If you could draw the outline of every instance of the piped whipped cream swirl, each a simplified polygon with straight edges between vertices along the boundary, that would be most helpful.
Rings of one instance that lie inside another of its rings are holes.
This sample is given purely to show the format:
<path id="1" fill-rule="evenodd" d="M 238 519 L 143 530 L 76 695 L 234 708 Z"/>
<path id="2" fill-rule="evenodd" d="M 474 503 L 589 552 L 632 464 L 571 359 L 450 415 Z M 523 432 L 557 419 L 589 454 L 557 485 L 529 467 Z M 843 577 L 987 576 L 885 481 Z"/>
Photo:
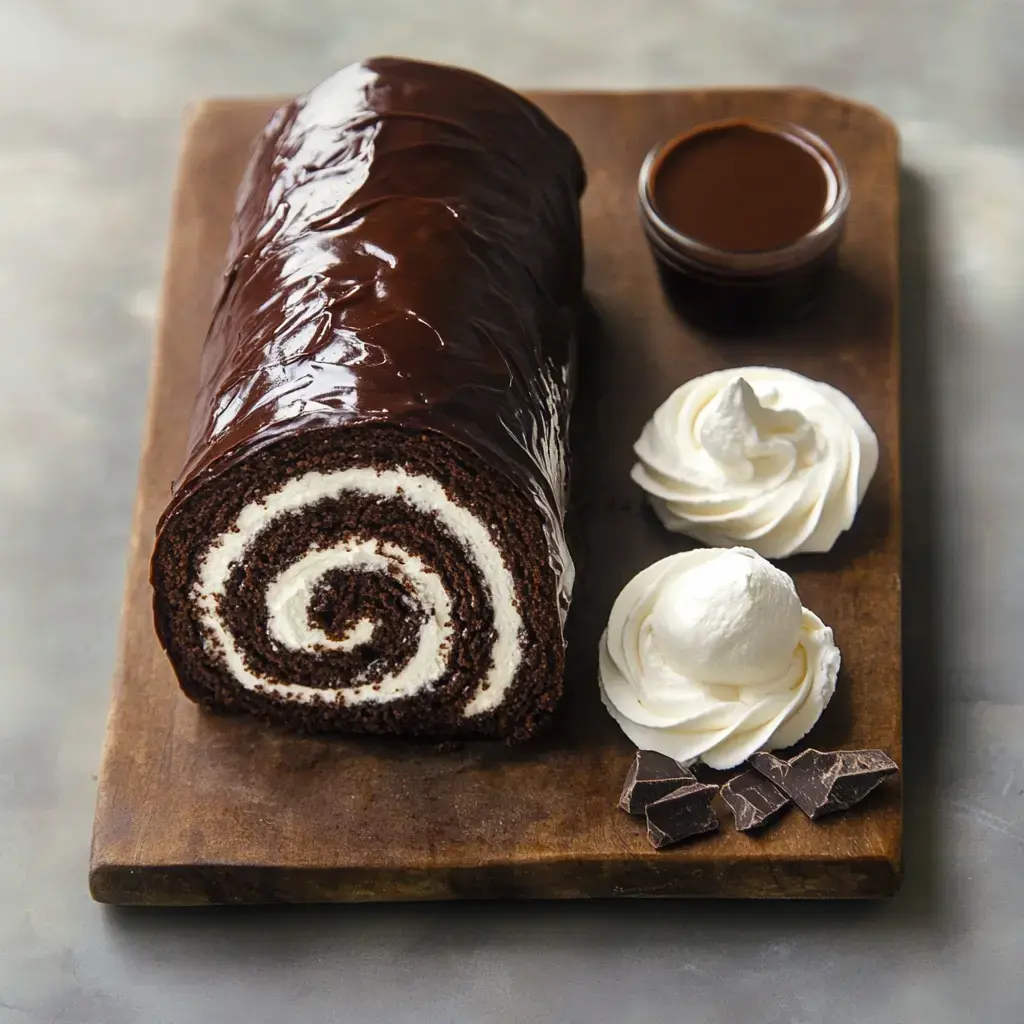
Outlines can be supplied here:
<path id="1" fill-rule="evenodd" d="M 878 464 L 879 450 L 876 436 L 853 402 L 837 389 L 788 370 L 762 367 L 712 372 L 683 384 L 658 408 L 634 445 L 639 460 L 632 470 L 632 479 L 647 492 L 664 527 L 716 547 L 743 544 L 767 558 L 780 558 L 802 552 L 829 552 L 842 532 L 850 528 Z"/>
<path id="2" fill-rule="evenodd" d="M 614 719 L 638 748 L 658 751 L 685 764 L 700 759 L 714 769 L 733 768 L 757 750 L 784 748 L 796 743 L 812 728 L 833 695 L 841 658 L 830 628 L 800 602 L 792 579 L 749 548 L 725 549 L 700 549 L 667 557 L 642 571 L 627 584 L 616 600 L 600 643 L 599 674 L 602 699 Z"/>

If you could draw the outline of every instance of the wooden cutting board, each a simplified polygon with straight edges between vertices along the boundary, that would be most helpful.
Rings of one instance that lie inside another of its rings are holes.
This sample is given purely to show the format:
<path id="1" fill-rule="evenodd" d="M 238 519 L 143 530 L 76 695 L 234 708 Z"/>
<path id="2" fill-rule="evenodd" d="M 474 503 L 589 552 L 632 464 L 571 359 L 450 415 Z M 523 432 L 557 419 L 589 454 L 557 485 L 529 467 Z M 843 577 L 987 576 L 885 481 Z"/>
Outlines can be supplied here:
<path id="1" fill-rule="evenodd" d="M 875 110 L 808 90 L 718 90 L 638 94 L 541 94 L 534 98 L 576 139 L 589 170 L 584 208 L 588 290 L 596 312 L 582 346 L 581 381 L 574 426 L 572 531 L 579 572 L 570 623 L 566 697 L 554 731 L 529 750 L 475 742 L 453 751 L 386 740 L 299 738 L 267 730 L 253 721 L 207 716 L 182 697 L 152 630 L 148 568 L 154 526 L 183 457 L 202 343 L 226 243 L 235 192 L 251 141 L 275 105 L 272 101 L 214 101 L 199 107 L 189 126 L 182 158 L 131 548 L 119 657 L 100 779 L 90 870 L 91 894 L 101 902 L 160 905 L 296 901 L 409 900 L 485 897 L 721 896 L 736 897 L 874 897 L 893 893 L 901 876 L 901 788 L 891 779 L 854 811 L 814 824 L 794 810 L 760 839 L 737 833 L 723 808 L 721 832 L 665 852 L 652 851 L 640 823 L 615 807 L 632 748 L 601 707 L 596 686 L 596 643 L 618 589 L 639 569 L 688 543 L 661 530 L 629 480 L 632 444 L 645 420 L 677 384 L 709 370 L 755 363 L 785 366 L 836 385 L 853 397 L 880 437 L 881 463 L 854 528 L 830 554 L 786 561 L 805 603 L 833 627 L 844 659 L 837 695 L 807 741 L 819 747 L 879 747 L 901 760 L 900 534 L 897 299 L 898 139 L 893 125 Z M 699 121 L 740 114 L 796 120 L 822 135 L 847 163 L 853 198 L 841 255 L 842 275 L 821 313 L 801 328 L 771 339 L 717 342 L 701 337 L 674 318 L 664 300 L 635 215 L 635 180 L 642 158 L 653 143 Z"/>

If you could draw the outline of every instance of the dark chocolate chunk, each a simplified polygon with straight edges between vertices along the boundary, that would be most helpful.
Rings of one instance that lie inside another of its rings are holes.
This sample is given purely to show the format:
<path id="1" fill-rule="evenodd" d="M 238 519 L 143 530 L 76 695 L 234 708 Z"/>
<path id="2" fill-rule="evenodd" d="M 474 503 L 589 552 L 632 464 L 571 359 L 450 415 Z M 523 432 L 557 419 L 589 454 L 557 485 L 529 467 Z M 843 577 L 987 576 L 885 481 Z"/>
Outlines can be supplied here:
<path id="1" fill-rule="evenodd" d="M 737 830 L 744 831 L 760 828 L 775 818 L 792 801 L 769 778 L 755 770 L 750 770 L 729 780 L 721 789 L 721 796 L 733 813 Z"/>
<path id="2" fill-rule="evenodd" d="M 718 787 L 694 781 L 687 783 L 665 796 L 649 804 L 646 809 L 648 837 L 652 845 L 658 849 L 677 843 L 692 836 L 716 830 L 719 826 L 718 820 L 710 805 L 712 799 L 718 791 Z"/>
<path id="3" fill-rule="evenodd" d="M 687 783 L 696 781 L 694 775 L 685 767 L 671 758 L 655 751 L 638 751 L 627 775 L 618 806 L 630 814 L 643 814 L 647 805 Z"/>
<path id="4" fill-rule="evenodd" d="M 757 752 L 749 758 L 751 765 L 780 788 L 812 819 L 831 813 L 848 809 L 860 801 L 886 778 L 899 770 L 897 764 L 879 749 L 827 752 L 809 749 L 787 761 L 767 752 Z"/>

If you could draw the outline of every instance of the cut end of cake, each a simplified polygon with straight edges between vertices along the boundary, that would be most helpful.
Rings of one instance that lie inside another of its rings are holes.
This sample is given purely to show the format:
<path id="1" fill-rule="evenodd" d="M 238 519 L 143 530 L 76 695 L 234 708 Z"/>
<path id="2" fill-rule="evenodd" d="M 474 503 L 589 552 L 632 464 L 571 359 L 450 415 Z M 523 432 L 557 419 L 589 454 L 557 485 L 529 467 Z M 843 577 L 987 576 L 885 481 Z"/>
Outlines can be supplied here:
<path id="1" fill-rule="evenodd" d="M 521 743 L 547 724 L 561 694 L 564 651 L 557 589 L 540 514 L 506 479 L 477 465 L 474 454 L 440 436 L 376 425 L 313 432 L 271 447 L 191 492 L 162 525 L 153 561 L 157 629 L 187 695 L 210 709 L 244 712 L 304 732 L 341 731 L 440 738 L 490 736 Z"/>

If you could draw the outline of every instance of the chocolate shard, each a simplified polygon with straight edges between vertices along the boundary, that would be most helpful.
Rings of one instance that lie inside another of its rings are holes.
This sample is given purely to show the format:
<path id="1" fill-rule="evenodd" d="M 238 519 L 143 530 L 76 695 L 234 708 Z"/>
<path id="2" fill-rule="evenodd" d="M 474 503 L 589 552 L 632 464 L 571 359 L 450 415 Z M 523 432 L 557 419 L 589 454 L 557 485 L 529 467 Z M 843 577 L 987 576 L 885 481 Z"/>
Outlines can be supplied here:
<path id="1" fill-rule="evenodd" d="M 767 752 L 757 752 L 749 758 L 751 765 L 780 788 L 813 820 L 826 814 L 848 809 L 860 801 L 886 778 L 898 771 L 897 764 L 882 751 L 877 749 L 827 752 L 809 749 L 787 761 Z"/>
<path id="2" fill-rule="evenodd" d="M 725 782 L 721 789 L 721 797 L 733 812 L 736 830 L 746 831 L 763 827 L 777 817 L 792 800 L 768 778 L 757 770 L 749 770 Z"/>
<path id="3" fill-rule="evenodd" d="M 648 839 L 657 850 L 696 835 L 716 830 L 720 827 L 717 818 L 710 805 L 712 799 L 718 791 L 718 786 L 705 784 L 693 780 L 647 806 L 646 812 Z"/>
<path id="4" fill-rule="evenodd" d="M 658 752 L 641 750 L 637 752 L 626 778 L 618 806 L 631 814 L 642 815 L 649 804 L 687 783 L 696 781 L 694 775 L 685 767 L 673 759 Z"/>

